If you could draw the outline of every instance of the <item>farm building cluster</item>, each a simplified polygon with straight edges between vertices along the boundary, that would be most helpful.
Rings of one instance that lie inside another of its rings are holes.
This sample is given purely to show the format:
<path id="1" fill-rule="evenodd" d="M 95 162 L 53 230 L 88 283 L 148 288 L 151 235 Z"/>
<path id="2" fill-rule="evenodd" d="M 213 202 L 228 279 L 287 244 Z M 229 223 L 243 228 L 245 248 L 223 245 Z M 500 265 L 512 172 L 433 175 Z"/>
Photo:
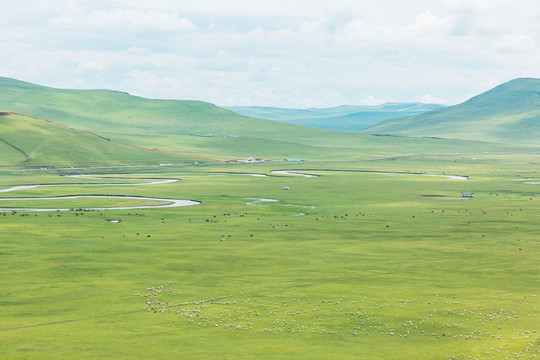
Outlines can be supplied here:
<path id="1" fill-rule="evenodd" d="M 249 158 L 240 158 L 228 160 L 227 162 L 232 163 L 250 163 L 261 162 L 265 162 L 265 160 L 261 158 L 247 157 Z"/>

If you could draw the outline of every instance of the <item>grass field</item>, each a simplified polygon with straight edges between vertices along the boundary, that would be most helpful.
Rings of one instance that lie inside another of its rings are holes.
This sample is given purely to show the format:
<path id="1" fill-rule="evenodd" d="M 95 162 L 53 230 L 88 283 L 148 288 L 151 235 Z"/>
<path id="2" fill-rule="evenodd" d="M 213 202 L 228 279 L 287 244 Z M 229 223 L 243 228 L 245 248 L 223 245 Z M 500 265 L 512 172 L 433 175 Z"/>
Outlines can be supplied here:
<path id="1" fill-rule="evenodd" d="M 487 154 L 465 149 L 462 153 L 389 158 L 360 161 L 307 161 L 303 163 L 266 163 L 247 165 L 150 166 L 138 169 L 100 169 L 110 173 L 111 180 L 70 178 L 39 171 L 3 172 L 0 189 L 29 184 L 148 182 L 140 179 L 169 178 L 181 181 L 154 185 L 41 187 L 0 194 L 4 197 L 37 197 L 75 195 L 122 195 L 201 200 L 201 205 L 166 209 L 1 213 L 0 281 L 3 291 L 0 301 L 0 357 L 9 359 L 56 358 L 287 359 L 474 359 L 532 358 L 540 355 L 539 319 L 540 255 L 538 228 L 540 221 L 540 155 L 535 153 Z M 271 170 L 298 170 L 321 176 L 309 178 L 272 174 Z M 469 176 L 467 180 L 452 180 L 442 177 L 424 176 L 420 174 Z M 77 201 L 62 200 L 62 205 L 79 208 Z M 474 199 L 461 199 L 461 192 L 474 192 Z M 258 177 L 231 174 L 261 173 L 272 176 Z"/>

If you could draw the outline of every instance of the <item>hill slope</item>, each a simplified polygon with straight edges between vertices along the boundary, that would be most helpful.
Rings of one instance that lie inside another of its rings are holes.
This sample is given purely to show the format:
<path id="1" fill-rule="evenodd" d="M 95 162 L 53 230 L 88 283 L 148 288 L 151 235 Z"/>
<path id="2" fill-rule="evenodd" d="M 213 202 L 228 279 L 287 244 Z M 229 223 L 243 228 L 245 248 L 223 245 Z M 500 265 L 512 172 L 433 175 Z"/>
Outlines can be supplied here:
<path id="1" fill-rule="evenodd" d="M 0 165 L 28 164 L 49 164 L 53 163 L 72 164 L 94 163 L 99 164 L 122 163 L 144 163 L 148 162 L 195 159 L 183 156 L 138 148 L 132 146 L 116 143 L 93 133 L 72 129 L 62 125 L 18 114 L 6 112 L 0 112 Z"/>
<path id="2" fill-rule="evenodd" d="M 250 106 L 245 106 L 225 107 L 228 109 L 242 115 L 285 122 L 300 125 L 340 131 L 353 132 L 372 126 L 385 120 L 400 117 L 415 115 L 441 107 L 441 105 L 414 103 L 389 103 L 376 106 L 355 106 L 347 105 L 329 108 L 291 109 L 270 107 Z"/>
<path id="3" fill-rule="evenodd" d="M 74 128 L 92 131 L 112 139 L 136 145 L 175 151 L 212 153 L 223 159 L 238 156 L 288 156 L 288 152 L 295 153 L 301 150 L 308 153 L 319 152 L 312 146 L 314 138 L 324 138 L 325 130 L 305 128 L 279 122 L 246 117 L 206 102 L 196 101 L 147 99 L 119 92 L 106 90 L 71 90 L 50 88 L 8 78 L 0 78 L 0 110 L 9 110 L 61 123 Z M 200 137 L 201 134 L 212 134 L 216 137 Z M 274 149 L 273 153 L 267 154 L 269 149 Z"/>
<path id="4" fill-rule="evenodd" d="M 540 146 L 540 79 L 519 78 L 498 86 L 461 104 L 445 108 L 438 109 L 418 115 L 404 118 L 389 120 L 383 122 L 363 131 L 363 133 L 403 135 L 410 136 L 433 136 L 447 138 L 489 141 L 504 143 L 525 144 Z"/>
<path id="5" fill-rule="evenodd" d="M 333 131 L 241 116 L 231 111 L 201 101 L 155 100 L 142 98 L 119 92 L 104 90 L 70 90 L 49 88 L 7 78 L 0 78 L 0 110 L 8 110 L 61 123 L 73 128 L 91 131 L 115 141 L 144 147 L 177 152 L 197 157 L 201 154 L 222 160 L 250 156 L 268 159 L 297 158 L 312 159 L 354 159 L 416 153 L 453 152 L 466 148 L 471 151 L 507 151 L 516 147 L 474 142 L 426 139 L 414 139 L 363 135 Z M 213 134 L 213 137 L 202 137 L 197 134 Z"/>
<path id="6" fill-rule="evenodd" d="M 58 89 L 41 86 L 8 78 L 0 78 L 0 108 L 45 119 L 53 120 L 72 127 L 100 132 L 104 131 L 121 133 L 134 132 L 142 130 L 152 133 L 159 133 L 193 135 L 211 132 L 224 135 L 237 132 L 242 129 L 231 120 L 238 118 L 237 114 L 205 102 L 195 101 L 159 100 L 146 99 L 134 96 L 122 92 L 106 90 L 78 90 Z M 114 122 L 114 128 L 110 125 Z"/>

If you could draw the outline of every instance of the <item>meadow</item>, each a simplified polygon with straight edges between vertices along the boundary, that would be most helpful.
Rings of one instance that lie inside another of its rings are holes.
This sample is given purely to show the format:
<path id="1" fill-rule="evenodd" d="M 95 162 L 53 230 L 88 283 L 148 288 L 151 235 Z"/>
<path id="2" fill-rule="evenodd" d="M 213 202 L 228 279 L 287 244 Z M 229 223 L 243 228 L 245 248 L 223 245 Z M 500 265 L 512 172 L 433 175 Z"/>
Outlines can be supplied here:
<path id="1" fill-rule="evenodd" d="M 309 161 L 296 163 L 220 164 L 104 169 L 98 170 L 109 179 L 71 178 L 58 175 L 88 173 L 87 169 L 70 169 L 53 173 L 41 171 L 3 172 L 0 189 L 29 184 L 90 183 L 102 185 L 41 187 L 0 194 L 2 198 L 80 195 L 122 195 L 197 200 L 202 204 L 180 208 L 113 210 L 82 210 L 97 205 L 96 198 L 83 204 L 63 199 L 61 205 L 79 210 L 42 212 L 1 212 L 0 282 L 4 291 L 0 300 L 0 357 L 12 359 L 56 358 L 292 359 L 489 359 L 532 358 L 540 355 L 539 315 L 540 243 L 538 238 L 540 178 L 540 154 L 530 153 L 470 153 L 411 156 L 349 161 Z M 320 176 L 306 177 L 277 174 L 272 170 L 288 170 Z M 156 178 L 180 181 L 150 185 L 135 185 Z M 467 176 L 465 181 L 423 174 Z M 133 186 L 105 186 L 109 183 L 132 182 Z M 461 192 L 475 193 L 473 199 L 461 199 Z M 252 173 L 269 175 L 263 178 L 246 175 Z M 18 205 L 2 202 L 2 207 Z"/>

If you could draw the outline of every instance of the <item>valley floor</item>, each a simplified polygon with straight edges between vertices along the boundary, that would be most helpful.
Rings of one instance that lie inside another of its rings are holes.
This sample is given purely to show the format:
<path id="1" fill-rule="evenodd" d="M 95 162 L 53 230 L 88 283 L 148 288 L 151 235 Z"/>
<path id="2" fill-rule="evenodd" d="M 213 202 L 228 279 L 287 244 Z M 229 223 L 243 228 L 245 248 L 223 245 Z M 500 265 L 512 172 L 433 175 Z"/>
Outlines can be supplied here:
<path id="1" fill-rule="evenodd" d="M 41 172 L 5 172 L 0 179 L 0 232 L 0 282 L 4 291 L 0 301 L 0 357 L 8 359 L 101 358 L 270 359 L 489 359 L 532 358 L 540 356 L 539 310 L 540 268 L 540 243 L 538 239 L 540 179 L 538 154 L 475 154 L 464 154 L 383 158 L 376 160 L 176 166 L 117 169 L 100 169 L 99 178 L 58 176 L 88 174 L 88 168 L 66 170 L 60 174 Z M 200 202 L 200 206 L 104 210 L 95 208 L 142 206 L 153 200 L 142 199 L 188 199 Z M 49 208 L 52 204 L 35 198 L 55 197 L 58 208 L 74 209 L 66 211 L 10 211 L 9 207 Z M 66 196 L 123 196 L 119 198 L 65 198 Z M 474 193 L 474 197 L 458 201 L 463 193 Z M 18 196 L 28 200 L 1 200 Z M 290 173 L 317 175 L 312 177 L 296 176 Z M 55 186 L 28 187 L 39 183 Z M 17 191 L 1 192 L 17 186 Z"/>

